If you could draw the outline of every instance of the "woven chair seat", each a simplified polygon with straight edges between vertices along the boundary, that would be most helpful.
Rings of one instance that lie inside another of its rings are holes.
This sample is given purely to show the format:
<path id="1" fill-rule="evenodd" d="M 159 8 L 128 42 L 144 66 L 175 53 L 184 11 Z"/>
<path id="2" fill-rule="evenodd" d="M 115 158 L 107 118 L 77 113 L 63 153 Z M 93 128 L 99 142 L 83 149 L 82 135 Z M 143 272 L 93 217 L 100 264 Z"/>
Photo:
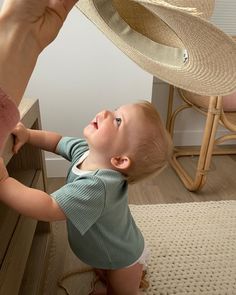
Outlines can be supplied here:
<path id="1" fill-rule="evenodd" d="M 200 108 L 207 111 L 209 105 L 210 97 L 208 96 L 203 96 L 193 93 L 184 90 L 180 90 L 180 92 L 185 100 L 192 105 Z M 230 94 L 232 95 L 223 96 L 223 108 L 224 112 L 230 112 L 232 113 L 236 111 L 236 92 L 234 93 Z M 235 113 L 235 117 L 236 115 L 236 113 Z"/>

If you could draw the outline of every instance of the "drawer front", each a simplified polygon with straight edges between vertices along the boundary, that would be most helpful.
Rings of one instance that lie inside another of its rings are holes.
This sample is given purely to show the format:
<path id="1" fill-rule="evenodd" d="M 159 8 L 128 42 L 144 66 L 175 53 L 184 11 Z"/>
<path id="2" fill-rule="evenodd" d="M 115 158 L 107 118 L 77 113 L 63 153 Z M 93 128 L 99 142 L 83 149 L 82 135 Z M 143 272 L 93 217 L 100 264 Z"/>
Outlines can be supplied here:
<path id="1" fill-rule="evenodd" d="M 17 212 L 11 209 L 4 204 L 0 203 L 0 235 L 1 239 L 0 244 L 0 266 L 3 262 L 4 256 L 6 255 L 6 251 L 11 239 L 14 232 L 20 216 Z"/>
<path id="2" fill-rule="evenodd" d="M 16 211 L 10 208 L 4 204 L 0 202 L 0 238 L 1 236 L 0 245 L 0 265 L 1 265 L 6 254 L 6 251 L 8 247 L 13 236 L 13 234 L 16 229 L 17 224 L 19 220 L 20 216 Z M 18 169 L 11 169 L 11 166 L 10 166 L 13 161 L 11 161 L 7 168 L 10 176 L 16 179 L 27 186 L 32 186 L 35 179 L 36 173 L 37 175 L 37 170 L 33 169 L 29 169 L 24 171 L 22 171 Z"/>
<path id="3" fill-rule="evenodd" d="M 37 223 L 37 221 L 33 219 L 20 215 L 18 221 L 11 239 L 9 244 L 4 258 L 1 265 L 0 274 L 0 294 L 9 295 L 17 295 L 20 287 L 31 246 Z M 37 171 L 33 182 L 32 187 L 37 188 L 41 188 L 43 182 L 42 177 L 42 171 Z"/>

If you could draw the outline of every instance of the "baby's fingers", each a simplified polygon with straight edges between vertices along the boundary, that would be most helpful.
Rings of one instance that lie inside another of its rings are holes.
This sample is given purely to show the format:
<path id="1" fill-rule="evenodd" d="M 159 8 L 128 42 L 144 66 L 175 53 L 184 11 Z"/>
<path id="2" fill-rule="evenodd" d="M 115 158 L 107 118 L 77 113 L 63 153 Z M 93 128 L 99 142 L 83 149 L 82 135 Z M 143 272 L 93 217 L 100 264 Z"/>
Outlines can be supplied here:
<path id="1" fill-rule="evenodd" d="M 14 154 L 17 154 L 20 149 L 24 144 L 23 142 L 18 140 L 16 136 L 15 138 L 14 143 L 12 150 Z"/>
<path id="2" fill-rule="evenodd" d="M 14 136 L 14 144 L 12 149 L 13 153 L 15 153 L 16 154 L 20 149 L 27 141 L 29 136 L 29 134 L 27 130 L 24 125 L 20 122 L 19 122 L 13 130 L 12 133 Z"/>

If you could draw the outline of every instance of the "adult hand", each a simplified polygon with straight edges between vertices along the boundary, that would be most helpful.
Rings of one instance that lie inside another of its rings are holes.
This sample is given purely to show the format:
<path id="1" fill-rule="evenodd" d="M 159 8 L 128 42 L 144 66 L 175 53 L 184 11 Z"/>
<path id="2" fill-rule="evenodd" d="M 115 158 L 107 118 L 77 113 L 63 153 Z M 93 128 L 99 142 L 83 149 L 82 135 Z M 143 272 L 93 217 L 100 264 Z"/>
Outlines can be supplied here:
<path id="1" fill-rule="evenodd" d="M 63 24 L 69 12 L 78 0 L 5 0 L 3 4 L 2 8 L 0 12 L 0 16 L 8 20 L 9 26 L 15 25 L 21 30 L 30 30 L 30 31 L 37 42 L 40 50 L 41 51 L 51 42 L 54 40 Z"/>

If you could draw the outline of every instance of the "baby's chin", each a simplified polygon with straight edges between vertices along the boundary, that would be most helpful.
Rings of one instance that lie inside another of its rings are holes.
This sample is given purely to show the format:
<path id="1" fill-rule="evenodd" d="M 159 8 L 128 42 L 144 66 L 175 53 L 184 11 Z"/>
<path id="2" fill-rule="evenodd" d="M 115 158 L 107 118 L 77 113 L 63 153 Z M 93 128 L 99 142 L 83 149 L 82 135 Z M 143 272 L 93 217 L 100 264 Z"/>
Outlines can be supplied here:
<path id="1" fill-rule="evenodd" d="M 91 134 L 93 130 L 92 131 L 93 128 L 90 124 L 86 126 L 83 130 L 83 135 L 85 139 L 88 139 L 89 135 Z"/>
<path id="2" fill-rule="evenodd" d="M 87 130 L 86 130 L 88 126 L 86 126 L 83 130 L 83 135 L 85 139 L 86 137 Z"/>

